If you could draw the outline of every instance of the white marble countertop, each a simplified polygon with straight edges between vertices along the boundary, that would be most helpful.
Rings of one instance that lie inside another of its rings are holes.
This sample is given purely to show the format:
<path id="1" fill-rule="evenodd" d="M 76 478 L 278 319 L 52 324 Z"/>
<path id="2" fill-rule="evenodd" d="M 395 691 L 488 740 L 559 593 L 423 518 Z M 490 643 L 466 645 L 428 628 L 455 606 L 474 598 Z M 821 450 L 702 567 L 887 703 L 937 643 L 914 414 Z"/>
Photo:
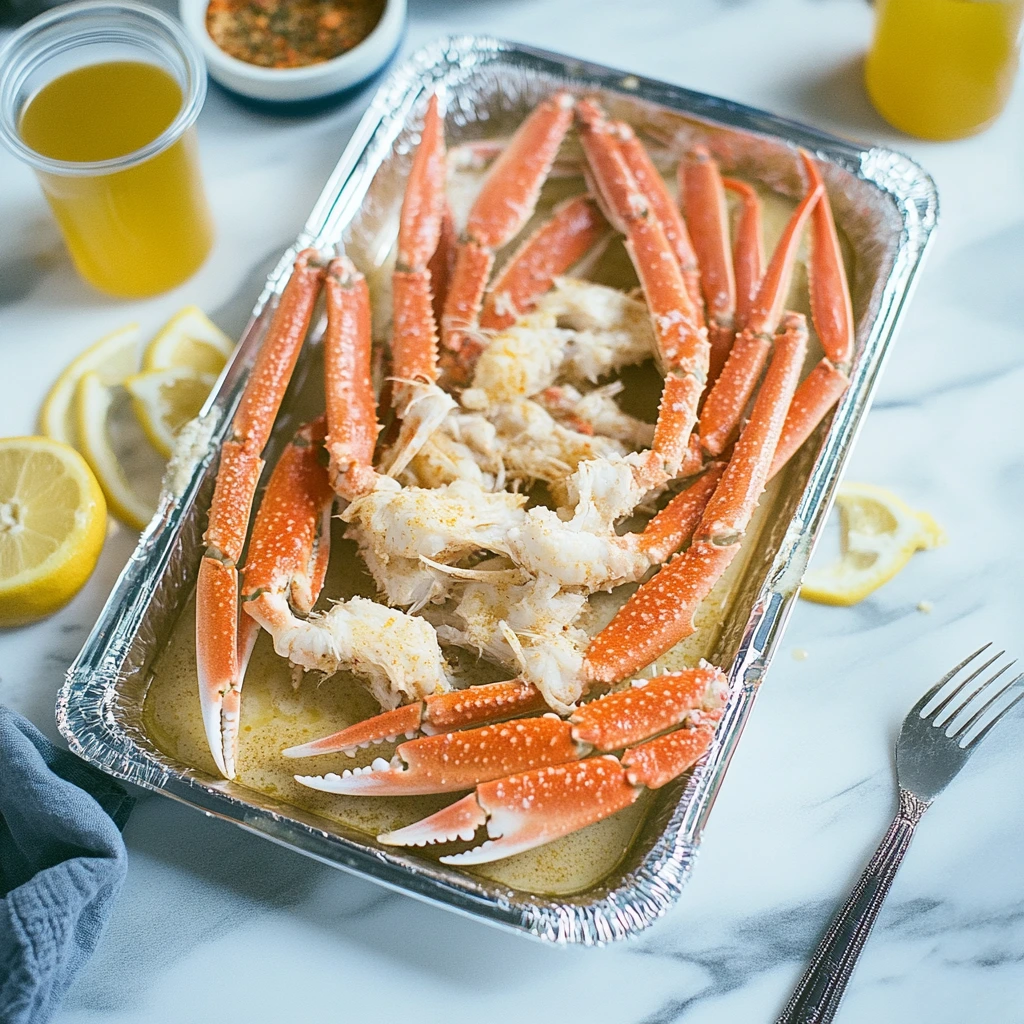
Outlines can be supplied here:
<path id="1" fill-rule="evenodd" d="M 892 131 L 874 114 L 860 86 L 860 59 L 870 34 L 871 10 L 862 0 L 631 0 L 413 0 L 404 53 L 443 33 L 481 31 L 538 44 L 770 109 L 834 132 L 885 143 L 912 154 L 936 177 L 943 207 L 937 239 L 847 475 L 893 488 L 912 504 L 930 510 L 949 532 L 949 546 L 917 557 L 898 579 L 852 610 L 800 604 L 710 820 L 694 876 L 676 909 L 635 943 L 598 950 L 554 950 L 382 890 L 160 798 L 143 794 L 125 831 L 130 873 L 106 935 L 56 1019 L 63 1024 L 407 1019 L 422 1022 L 519 1021 L 535 1015 L 590 1023 L 770 1021 L 781 1008 L 827 920 L 880 837 L 895 807 L 890 750 L 902 715 L 921 691 L 965 652 L 991 638 L 1024 654 L 1024 558 L 1014 530 L 1024 498 L 1024 336 L 1020 254 L 1024 245 L 1024 89 L 997 125 L 979 138 L 943 145 L 915 142 Z M 115 302 L 90 291 L 74 274 L 30 173 L 0 153 L 0 435 L 33 433 L 39 403 L 57 371 L 86 343 L 132 318 L 154 328 L 175 308 L 192 301 L 238 326 L 268 263 L 297 233 L 370 94 L 320 116 L 286 119 L 252 113 L 214 89 L 199 122 L 203 162 L 218 229 L 216 249 L 198 276 L 174 292 L 142 303 Z M 1024 1020 L 1024 790 L 1017 718 L 989 742 L 923 822 L 852 984 L 840 1021 L 1012 1022 Z M 55 691 L 136 539 L 123 527 L 112 532 L 95 576 L 68 608 L 44 623 L 0 635 L 0 700 L 25 713 L 52 736 Z"/>

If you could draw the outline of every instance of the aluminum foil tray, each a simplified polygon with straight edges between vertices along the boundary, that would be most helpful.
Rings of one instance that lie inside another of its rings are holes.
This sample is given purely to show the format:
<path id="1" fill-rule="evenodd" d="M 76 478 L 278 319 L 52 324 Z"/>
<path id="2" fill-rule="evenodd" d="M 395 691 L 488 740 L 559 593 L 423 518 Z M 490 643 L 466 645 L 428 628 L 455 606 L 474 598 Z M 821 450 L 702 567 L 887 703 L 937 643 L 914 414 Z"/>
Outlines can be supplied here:
<path id="1" fill-rule="evenodd" d="M 536 49 L 487 38 L 451 38 L 428 46 L 391 74 L 374 97 L 295 246 L 270 276 L 239 347 L 203 413 L 209 439 L 183 462 L 66 679 L 57 703 L 57 723 L 74 751 L 114 776 L 166 794 L 310 856 L 423 899 L 551 942 L 597 944 L 633 935 L 665 912 L 677 898 L 692 867 L 703 827 L 781 635 L 809 558 L 936 223 L 937 197 L 933 182 L 918 165 L 893 151 L 851 143 L 749 107 Z M 713 657 L 733 680 L 733 695 L 710 754 L 689 775 L 659 792 L 635 842 L 617 868 L 594 889 L 571 897 L 547 898 L 512 889 L 407 852 L 378 846 L 372 837 L 176 762 L 157 748 L 143 729 L 141 712 L 152 664 L 195 584 L 217 452 L 296 251 L 310 244 L 327 249 L 340 242 L 367 272 L 383 263 L 394 242 L 402 188 L 427 96 L 437 88 L 445 91 L 449 144 L 506 136 L 537 101 L 557 87 L 600 95 L 613 115 L 628 120 L 666 165 L 694 143 L 705 143 L 726 169 L 795 197 L 802 193 L 795 146 L 806 147 L 820 158 L 838 224 L 856 253 L 852 289 L 857 328 L 852 383 L 831 421 L 804 450 L 787 477 L 786 490 L 747 570 Z"/>

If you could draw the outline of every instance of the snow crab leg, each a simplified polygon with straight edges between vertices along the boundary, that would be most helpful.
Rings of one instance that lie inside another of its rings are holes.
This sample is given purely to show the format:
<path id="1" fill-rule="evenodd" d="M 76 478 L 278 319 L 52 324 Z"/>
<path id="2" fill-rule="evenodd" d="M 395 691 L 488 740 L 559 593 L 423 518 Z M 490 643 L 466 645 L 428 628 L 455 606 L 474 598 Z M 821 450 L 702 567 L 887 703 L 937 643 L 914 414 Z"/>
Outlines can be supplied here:
<path id="1" fill-rule="evenodd" d="M 473 793 L 421 821 L 378 837 L 386 845 L 417 846 L 460 839 L 471 842 L 478 828 L 486 826 L 488 839 L 473 850 L 440 858 L 446 864 L 479 864 L 501 859 L 556 839 L 609 816 L 634 802 L 646 788 L 658 789 L 692 766 L 708 749 L 725 702 L 726 682 L 719 670 L 704 666 L 637 682 L 631 688 L 605 696 L 579 708 L 568 722 L 539 718 L 497 727 L 516 737 L 518 744 L 506 748 L 500 765 L 530 763 L 529 769 L 479 783 Z M 482 728 L 476 735 L 456 733 L 452 740 L 462 740 L 463 764 L 438 770 L 426 762 L 433 751 L 399 749 L 396 767 L 338 779 L 346 793 L 372 793 L 380 775 L 389 776 L 388 784 L 400 788 L 410 775 L 422 781 L 408 792 L 444 792 L 464 787 L 472 773 L 490 775 L 492 761 L 485 756 L 493 744 Z M 620 758 L 603 753 L 626 748 Z M 592 750 L 604 756 L 587 757 Z"/>
<path id="2" fill-rule="evenodd" d="M 705 715 L 715 715 L 724 703 L 725 679 L 718 669 L 702 666 L 635 682 L 632 686 L 582 705 L 567 720 L 548 715 L 458 731 L 434 732 L 399 745 L 391 761 L 334 774 L 323 776 L 296 776 L 299 783 L 322 791 L 352 795 L 412 795 L 455 792 L 531 769 L 585 758 L 595 750 L 604 753 L 621 749 Z M 434 700 L 450 700 L 450 695 Z"/>
<path id="3" fill-rule="evenodd" d="M 296 259 L 232 422 L 231 437 L 222 445 L 221 460 L 204 539 L 206 549 L 201 560 L 196 593 L 196 638 L 200 701 L 207 740 L 218 770 L 230 778 L 234 773 L 241 685 L 240 665 L 251 647 L 251 636 L 240 642 L 238 565 L 247 533 L 252 503 L 263 466 L 262 455 L 310 323 L 323 276 L 323 262 L 315 250 L 303 250 Z"/>
<path id="4" fill-rule="evenodd" d="M 703 324 L 702 275 L 706 270 L 699 260 L 687 224 L 668 191 L 664 181 L 642 143 L 631 127 L 623 122 L 613 122 L 618 139 L 620 152 L 635 182 L 661 226 L 667 242 L 675 255 L 692 309 L 696 327 Z"/>
<path id="5" fill-rule="evenodd" d="M 799 378 L 807 346 L 807 326 L 801 314 L 788 314 L 783 320 L 783 333 L 775 339 L 774 355 L 747 422 L 722 477 L 705 510 L 689 548 L 666 565 L 635 592 L 603 631 L 591 641 L 584 663 L 584 673 L 591 682 L 615 682 L 649 664 L 694 631 L 693 615 L 737 553 L 747 526 L 768 479 L 778 442 Z"/>
<path id="6" fill-rule="evenodd" d="M 484 329 L 499 330 L 512 326 L 520 314 L 530 311 L 536 297 L 548 291 L 557 277 L 576 264 L 600 242 L 608 236 L 608 226 L 592 196 L 582 195 L 570 199 L 556 207 L 551 217 L 535 231 L 498 273 L 489 287 L 479 321 L 479 326 Z"/>
<path id="7" fill-rule="evenodd" d="M 473 204 L 463 236 L 459 243 L 454 270 L 449 285 L 441 325 L 444 348 L 451 354 L 453 376 L 464 380 L 483 346 L 479 338 L 478 319 L 496 251 L 520 231 L 533 212 L 542 186 L 572 121 L 574 102 L 570 94 L 561 91 L 538 105 L 525 120 L 491 167 L 482 190 Z"/>
<path id="8" fill-rule="evenodd" d="M 853 328 L 851 300 L 838 238 L 823 181 L 813 158 L 801 149 L 800 156 L 810 187 L 788 222 L 746 315 L 722 372 L 703 404 L 699 429 L 702 445 L 711 456 L 719 455 L 735 436 L 739 422 L 760 375 L 789 290 L 796 253 L 804 228 L 810 223 L 812 244 L 808 268 L 813 323 L 828 357 L 834 364 L 848 361 L 852 353 Z M 747 266 L 754 264 L 756 249 L 744 227 L 739 250 Z M 744 195 L 743 221 L 754 224 L 757 197 L 750 192 Z"/>
<path id="9" fill-rule="evenodd" d="M 620 132 L 593 100 L 581 100 L 577 105 L 580 137 L 598 194 L 610 223 L 626 236 L 626 245 L 641 282 L 656 333 L 661 361 L 666 374 L 652 452 L 662 461 L 664 478 L 651 483 L 652 488 L 677 475 L 686 457 L 690 435 L 697 416 L 697 405 L 706 384 L 709 354 L 706 329 L 700 325 L 698 308 L 691 300 L 678 263 L 659 220 L 632 173 L 620 145 Z"/>
<path id="10" fill-rule="evenodd" d="M 679 189 L 685 215 L 700 265 L 700 281 L 706 306 L 710 349 L 708 381 L 712 383 L 717 379 L 730 351 L 735 333 L 736 284 L 729 244 L 729 228 L 725 192 L 718 166 L 704 147 L 698 147 L 678 165 Z"/>

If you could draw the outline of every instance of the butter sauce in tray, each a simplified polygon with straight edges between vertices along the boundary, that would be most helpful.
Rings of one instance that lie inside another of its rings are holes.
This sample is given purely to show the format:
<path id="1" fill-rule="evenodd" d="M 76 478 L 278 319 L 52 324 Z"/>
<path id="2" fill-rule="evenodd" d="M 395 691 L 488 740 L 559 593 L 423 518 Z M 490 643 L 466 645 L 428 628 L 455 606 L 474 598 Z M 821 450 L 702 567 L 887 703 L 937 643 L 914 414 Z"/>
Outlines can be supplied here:
<path id="1" fill-rule="evenodd" d="M 270 278 L 238 351 L 169 474 L 161 504 L 59 695 L 58 722 L 73 749 L 114 775 L 163 792 L 340 868 L 549 941 L 597 944 L 640 931 L 673 904 L 693 862 L 707 815 L 768 666 L 936 219 L 934 184 L 907 158 L 880 148 L 865 149 L 749 108 L 511 43 L 459 37 L 422 49 L 379 89 L 300 238 Z M 299 355 L 279 412 L 272 355 L 291 345 Z M 268 464 L 247 550 L 241 546 L 262 452 Z M 675 211 L 677 169 L 688 233 Z"/>

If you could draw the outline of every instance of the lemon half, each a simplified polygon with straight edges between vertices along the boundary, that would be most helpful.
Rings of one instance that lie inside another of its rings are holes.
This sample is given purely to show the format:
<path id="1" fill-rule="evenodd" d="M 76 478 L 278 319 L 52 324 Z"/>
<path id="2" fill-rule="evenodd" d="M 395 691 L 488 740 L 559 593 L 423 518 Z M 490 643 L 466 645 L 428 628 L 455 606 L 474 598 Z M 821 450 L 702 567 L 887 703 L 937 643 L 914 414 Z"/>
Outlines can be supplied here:
<path id="1" fill-rule="evenodd" d="M 928 513 L 912 509 L 899 497 L 887 490 L 873 485 L 849 483 L 841 487 L 836 498 L 840 519 L 840 557 L 829 564 L 808 570 L 799 596 L 815 602 L 848 606 L 862 600 L 901 571 L 916 551 L 936 547 L 946 542 L 943 531 Z"/>
<path id="2" fill-rule="evenodd" d="M 106 504 L 99 484 L 83 458 L 69 446 L 45 437 L 0 438 L 0 626 L 11 626 L 31 621 L 61 608 L 81 589 L 97 563 L 106 533 Z"/>

